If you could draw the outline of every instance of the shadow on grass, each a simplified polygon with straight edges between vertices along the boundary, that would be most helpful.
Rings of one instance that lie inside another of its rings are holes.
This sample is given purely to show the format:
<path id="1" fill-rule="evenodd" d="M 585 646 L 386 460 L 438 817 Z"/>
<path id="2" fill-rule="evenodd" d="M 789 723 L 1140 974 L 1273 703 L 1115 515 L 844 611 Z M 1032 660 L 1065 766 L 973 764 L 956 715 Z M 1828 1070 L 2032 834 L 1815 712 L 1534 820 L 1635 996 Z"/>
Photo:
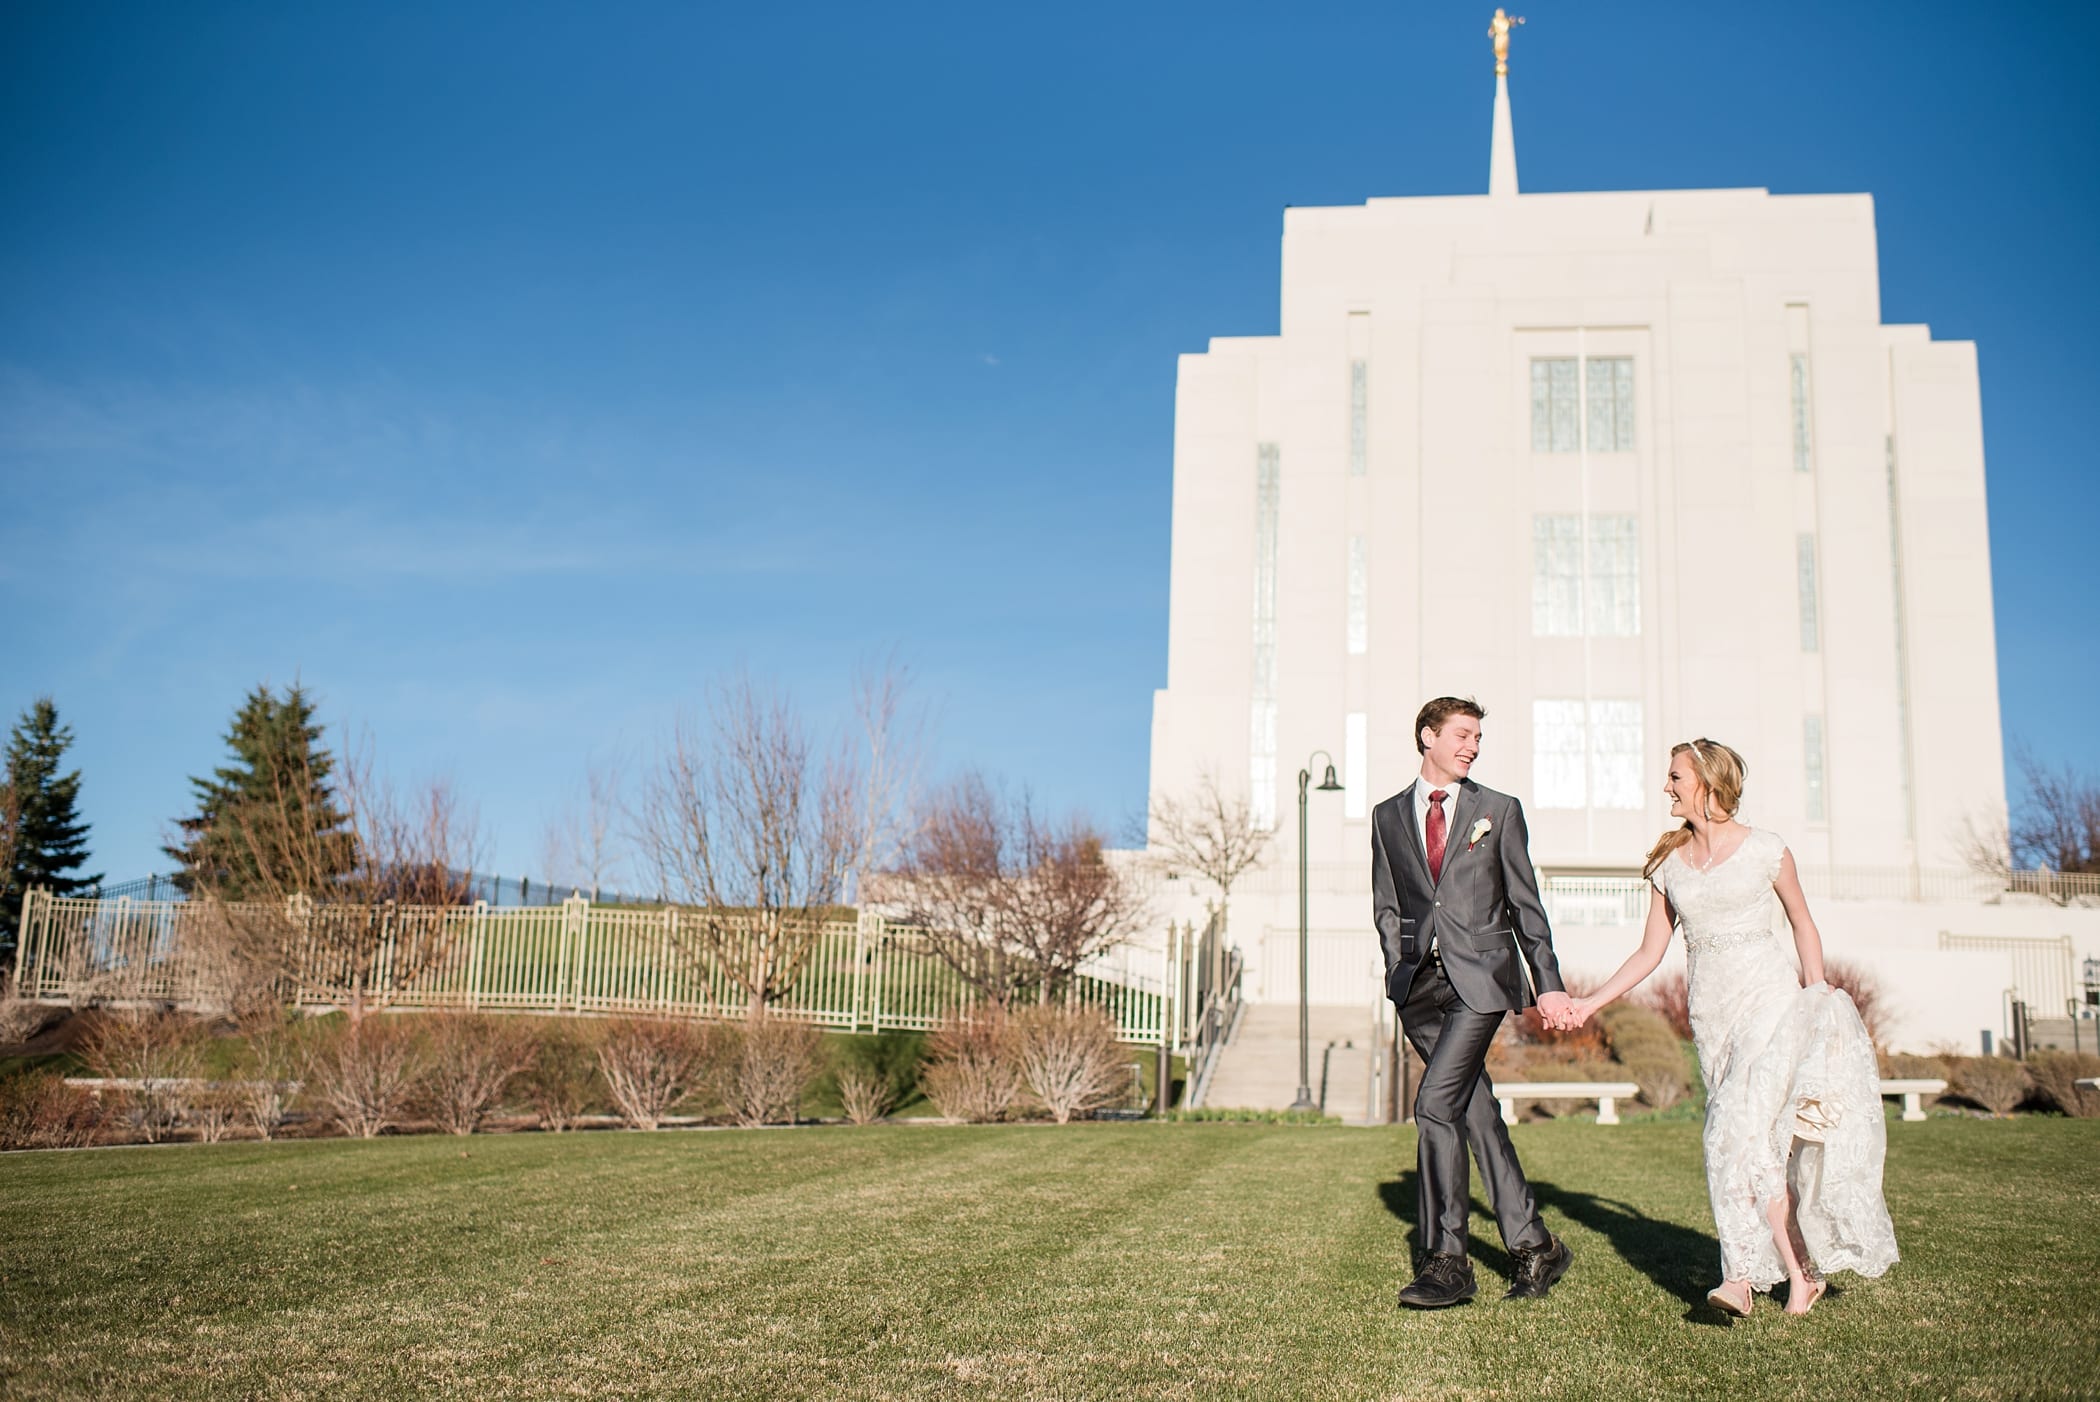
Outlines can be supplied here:
<path id="1" fill-rule="evenodd" d="M 1625 1201 L 1562 1188 L 1555 1183 L 1532 1180 L 1533 1194 L 1542 1209 L 1550 1208 L 1605 1238 L 1624 1261 L 1686 1305 L 1686 1322 L 1725 1327 L 1728 1321 L 1705 1299 L 1707 1289 L 1717 1281 L 1718 1240 L 1712 1235 L 1650 1216 Z M 1379 1183 L 1379 1196 L 1388 1213 L 1407 1226 L 1410 1260 L 1419 1260 L 1420 1240 L 1415 1171 L 1406 1170 L 1397 1178 Z M 1513 1265 L 1505 1252 L 1475 1237 L 1471 1249 L 1482 1265 L 1508 1276 Z M 1472 1216 L 1493 1223 L 1492 1210 L 1475 1195 L 1469 1203 Z"/>
<path id="2" fill-rule="evenodd" d="M 1404 1170 L 1398 1178 L 1380 1183 L 1378 1191 L 1383 1205 L 1389 1213 L 1408 1227 L 1409 1261 L 1418 1265 L 1421 1259 L 1421 1234 L 1417 1216 L 1418 1197 L 1415 1170 Z M 1471 1237 L 1470 1252 L 1480 1264 L 1507 1277 L 1513 1272 L 1513 1264 L 1507 1253 L 1480 1237 Z M 1469 1212 L 1472 1218 L 1486 1220 L 1492 1231 L 1493 1211 L 1475 1194 L 1469 1201 Z"/>
<path id="3" fill-rule="evenodd" d="M 1551 1208 L 1609 1240 L 1621 1258 L 1687 1306 L 1686 1322 L 1726 1326 L 1727 1318 L 1706 1302 L 1706 1291 L 1718 1282 L 1719 1240 L 1710 1234 L 1650 1216 L 1625 1201 L 1562 1188 L 1555 1183 L 1532 1181 L 1533 1192 L 1542 1208 Z"/>

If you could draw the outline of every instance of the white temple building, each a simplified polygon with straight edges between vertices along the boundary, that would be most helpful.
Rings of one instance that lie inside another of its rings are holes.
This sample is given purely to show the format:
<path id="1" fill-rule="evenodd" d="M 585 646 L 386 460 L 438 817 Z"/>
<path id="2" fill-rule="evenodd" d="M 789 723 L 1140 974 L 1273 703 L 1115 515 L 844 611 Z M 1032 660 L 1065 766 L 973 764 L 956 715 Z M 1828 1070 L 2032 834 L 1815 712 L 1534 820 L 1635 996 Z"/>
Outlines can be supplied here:
<path id="1" fill-rule="evenodd" d="M 1776 195 L 1762 189 L 1520 194 L 1507 74 L 1496 77 L 1488 193 L 1284 211 L 1279 334 L 1216 338 L 1178 363 L 1168 673 L 1154 700 L 1150 784 L 1155 801 L 1191 792 L 1207 770 L 1276 829 L 1267 866 L 1234 891 L 1232 922 L 1254 1000 L 1297 999 L 1298 772 L 1334 759 L 1345 791 L 1310 795 L 1308 848 L 1315 1002 L 1369 1004 L 1378 994 L 1368 884 L 1371 807 L 1416 776 L 1413 716 L 1434 695 L 1473 695 L 1488 711 L 1476 779 L 1524 800 L 1535 861 L 1550 883 L 1563 964 L 1602 976 L 1632 944 L 1646 906 L 1637 867 L 1669 819 L 1661 792 L 1671 743 L 1701 735 L 1736 746 L 1750 765 L 1744 820 L 1786 836 L 1815 893 L 1845 900 L 1820 918 L 1835 952 L 1888 968 L 1912 1043 L 1974 1043 L 2000 1020 L 2011 955 L 1958 940 L 2079 936 L 2080 955 L 2100 954 L 2100 913 L 1982 899 L 1963 869 L 1962 838 L 2006 814 L 1976 346 L 1882 320 L 1873 197 Z"/>

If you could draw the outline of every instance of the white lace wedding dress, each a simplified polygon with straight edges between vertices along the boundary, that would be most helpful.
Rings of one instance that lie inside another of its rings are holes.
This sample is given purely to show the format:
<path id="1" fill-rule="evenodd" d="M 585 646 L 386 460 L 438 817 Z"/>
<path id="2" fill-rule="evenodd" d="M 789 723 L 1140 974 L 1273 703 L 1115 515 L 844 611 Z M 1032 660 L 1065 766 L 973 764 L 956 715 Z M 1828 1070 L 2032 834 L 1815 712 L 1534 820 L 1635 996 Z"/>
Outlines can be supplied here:
<path id="1" fill-rule="evenodd" d="M 1846 1270 L 1877 1277 L 1899 1258 L 1892 1224 L 1881 1192 L 1886 1133 L 1875 1053 L 1849 995 L 1821 984 L 1802 989 L 1773 884 L 1786 846 L 1776 834 L 1753 828 L 1735 851 L 1703 872 L 1685 861 L 1680 847 L 1656 871 L 1653 884 L 1668 897 L 1683 929 L 1688 954 L 1690 1019 L 1709 1097 L 1704 1139 L 1707 1172 L 1724 1278 L 1767 1289 L 1787 1278 L 1766 1217 L 1766 1206 L 1793 1188 L 1809 1260 L 1820 1274 Z"/>

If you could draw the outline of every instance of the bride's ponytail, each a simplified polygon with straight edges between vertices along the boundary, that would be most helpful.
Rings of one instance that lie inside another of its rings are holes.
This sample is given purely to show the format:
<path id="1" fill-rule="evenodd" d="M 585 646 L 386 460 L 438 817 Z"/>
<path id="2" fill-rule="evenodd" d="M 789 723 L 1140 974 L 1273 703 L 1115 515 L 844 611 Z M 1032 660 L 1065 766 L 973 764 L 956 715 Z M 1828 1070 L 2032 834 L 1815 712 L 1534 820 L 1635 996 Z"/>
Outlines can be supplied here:
<path id="1" fill-rule="evenodd" d="M 1747 766 L 1740 754 L 1728 746 L 1703 738 L 1673 746 L 1670 758 L 1689 752 L 1693 767 L 1706 791 L 1706 817 L 1712 821 L 1724 821 L 1733 818 L 1739 809 L 1747 774 Z M 1643 879 L 1649 879 L 1673 851 L 1689 842 L 1694 835 L 1693 825 L 1688 819 L 1683 825 L 1665 832 L 1648 853 L 1642 872 Z"/>

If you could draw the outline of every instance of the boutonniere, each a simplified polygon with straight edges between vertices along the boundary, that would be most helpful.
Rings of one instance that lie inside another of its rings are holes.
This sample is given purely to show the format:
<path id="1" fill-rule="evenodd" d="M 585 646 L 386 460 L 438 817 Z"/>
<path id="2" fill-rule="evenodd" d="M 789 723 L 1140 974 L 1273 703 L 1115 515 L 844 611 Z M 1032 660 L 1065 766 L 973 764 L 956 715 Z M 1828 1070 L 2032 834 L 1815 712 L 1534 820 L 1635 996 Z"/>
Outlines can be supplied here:
<path id="1" fill-rule="evenodd" d="M 1492 829 L 1492 821 L 1485 816 L 1476 821 L 1469 833 L 1467 847 L 1469 851 L 1480 842 L 1485 835 Z"/>

